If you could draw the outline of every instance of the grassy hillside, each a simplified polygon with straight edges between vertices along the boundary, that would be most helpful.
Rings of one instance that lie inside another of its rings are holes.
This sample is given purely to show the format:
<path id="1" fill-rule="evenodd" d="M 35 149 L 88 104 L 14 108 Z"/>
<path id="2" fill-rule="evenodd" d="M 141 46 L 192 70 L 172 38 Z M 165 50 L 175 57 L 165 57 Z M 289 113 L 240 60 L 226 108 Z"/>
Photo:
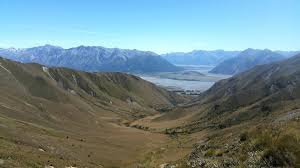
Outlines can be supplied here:
<path id="1" fill-rule="evenodd" d="M 262 65 L 228 79 L 222 80 L 218 82 L 212 87 L 195 100 L 181 107 L 177 107 L 172 111 L 155 120 L 162 120 L 176 119 L 185 116 L 191 116 L 189 121 L 199 126 L 201 122 L 218 127 L 226 127 L 258 118 L 258 119 L 274 115 L 278 115 L 299 108 L 300 92 L 300 79 L 299 81 L 300 71 L 299 67 L 300 63 L 300 57 L 299 55 L 284 61 L 266 65 Z"/>
<path id="2" fill-rule="evenodd" d="M 160 134 L 147 132 L 126 126 L 128 122 L 158 113 L 156 109 L 172 107 L 186 99 L 162 89 L 135 76 L 119 73 L 90 73 L 61 68 L 49 68 L 36 64 L 23 64 L 0 58 L 0 151 L 1 166 L 8 167 L 43 167 L 47 166 L 62 167 L 68 166 L 83 167 L 96 167 L 131 166 L 138 163 L 150 151 L 166 143 L 170 140 L 167 136 Z"/>
<path id="3" fill-rule="evenodd" d="M 49 68 L 36 64 L 21 64 L 0 58 L 0 122 L 0 160 L 5 167 L 43 167 L 47 166 L 62 167 L 68 166 L 81 167 L 136 167 L 151 168 L 158 167 L 167 168 L 173 166 L 184 167 L 299 167 L 300 101 L 300 55 L 284 61 L 259 66 L 228 79 L 222 80 L 197 98 L 189 102 L 179 96 L 166 91 L 135 76 L 119 73 L 90 73 L 61 68 Z"/>
<path id="4" fill-rule="evenodd" d="M 173 137 L 190 136 L 194 136 L 197 142 L 192 153 L 182 160 L 172 164 L 179 164 L 179 167 L 198 167 L 211 167 L 215 165 L 221 167 L 299 167 L 300 156 L 298 147 L 300 143 L 299 140 L 300 94 L 300 54 L 287 60 L 267 65 L 262 65 L 228 79 L 218 82 L 211 88 L 196 99 L 184 105 L 176 107 L 166 113 L 144 118 L 133 123 L 139 125 L 165 133 Z"/>

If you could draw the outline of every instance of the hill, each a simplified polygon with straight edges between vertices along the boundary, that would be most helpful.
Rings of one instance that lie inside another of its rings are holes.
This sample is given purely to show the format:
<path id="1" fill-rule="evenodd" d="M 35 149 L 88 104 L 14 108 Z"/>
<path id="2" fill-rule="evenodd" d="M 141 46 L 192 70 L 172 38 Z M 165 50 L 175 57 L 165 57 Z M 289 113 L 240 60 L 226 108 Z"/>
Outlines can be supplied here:
<path id="1" fill-rule="evenodd" d="M 194 147 L 193 151 L 182 160 L 175 162 L 180 167 L 192 167 L 192 165 L 202 165 L 202 167 L 210 167 L 214 165 L 221 167 L 295 167 L 299 166 L 299 149 L 300 143 L 299 139 L 300 117 L 300 54 L 289 59 L 264 65 L 260 65 L 227 79 L 222 80 L 218 82 L 211 88 L 196 99 L 184 105 L 175 108 L 163 114 L 156 115 L 156 117 L 146 118 L 137 121 L 133 124 L 146 126 L 166 133 L 179 139 L 179 140 L 188 135 L 196 138 L 198 142 Z"/>
<path id="2" fill-rule="evenodd" d="M 171 107 L 183 101 L 184 98 L 160 88 L 135 76 L 121 73 L 91 73 L 62 68 L 51 68 L 37 64 L 24 64 L 0 58 L 0 147 L 1 166 L 8 167 L 45 167 L 49 166 L 60 167 L 72 166 L 77 167 L 107 167 L 120 166 L 125 167 L 133 165 L 152 149 L 160 146 L 168 141 L 168 137 L 160 134 L 141 131 L 134 128 L 127 127 L 128 123 L 140 118 L 158 113 L 156 109 Z"/>
<path id="3" fill-rule="evenodd" d="M 23 64 L 0 58 L 0 93 L 0 146 L 0 156 L 6 167 L 42 167 L 50 165 L 57 167 L 73 166 L 82 167 L 158 167 L 168 168 L 175 165 L 180 168 L 195 167 L 298 167 L 300 158 L 299 151 L 300 119 L 300 54 L 291 58 L 284 60 L 262 65 L 258 65 L 251 69 L 240 73 L 230 78 L 219 81 L 198 97 L 189 102 L 185 102 L 185 98 L 166 91 L 135 76 L 119 73 L 91 73 L 62 68 L 50 68 L 36 64 Z"/>
<path id="4" fill-rule="evenodd" d="M 91 71 L 89 72 L 100 71 L 125 72 L 137 72 L 141 73 L 148 72 L 162 72 L 177 71 L 182 69 L 175 66 L 170 63 L 160 56 L 152 52 L 140 51 L 136 50 L 132 50 L 113 48 L 109 48 L 90 46 L 81 46 L 73 48 L 67 49 L 62 49 L 64 48 L 48 45 L 43 46 L 24 49 L 0 49 L 0 55 L 9 59 L 26 63 L 32 62 L 41 64 L 49 66 L 60 67 L 66 67 L 78 70 Z"/>
<path id="5" fill-rule="evenodd" d="M 266 64 L 285 59 L 285 57 L 277 53 L 267 49 L 263 50 L 247 49 L 242 52 L 235 57 L 224 61 L 219 64 L 213 69 L 210 71 L 211 73 L 224 74 L 231 75 L 239 73 L 247 70 L 257 65 L 259 65 Z"/>
<path id="6" fill-rule="evenodd" d="M 261 65 L 227 79 L 222 80 L 213 85 L 210 89 L 206 91 L 197 98 L 187 104 L 180 107 L 177 107 L 172 111 L 163 115 L 159 118 L 156 118 L 156 120 L 166 121 L 170 119 L 177 119 L 183 116 L 192 116 L 191 118 L 197 127 L 199 123 L 211 123 L 211 126 L 218 127 L 226 127 L 242 123 L 249 120 L 253 120 L 254 118 L 261 119 L 268 116 L 271 116 L 276 113 L 284 113 L 299 108 L 298 106 L 300 99 L 300 82 L 299 78 L 300 72 L 300 54 L 289 59 L 265 65 Z"/>

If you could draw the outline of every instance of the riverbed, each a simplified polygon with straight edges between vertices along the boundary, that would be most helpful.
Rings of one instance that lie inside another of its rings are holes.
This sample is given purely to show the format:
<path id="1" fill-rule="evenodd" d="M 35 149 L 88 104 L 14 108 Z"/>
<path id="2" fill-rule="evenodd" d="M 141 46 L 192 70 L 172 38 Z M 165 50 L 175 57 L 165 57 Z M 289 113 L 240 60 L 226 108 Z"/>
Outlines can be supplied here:
<path id="1" fill-rule="evenodd" d="M 228 75 L 212 74 L 208 72 L 215 66 L 200 66 L 202 65 L 194 66 L 184 66 L 180 65 L 185 69 L 184 72 L 193 71 L 199 72 L 204 75 L 196 78 L 197 80 L 183 80 L 173 79 L 170 77 L 163 77 L 162 78 L 160 74 L 135 74 L 141 77 L 143 79 L 165 88 L 172 91 L 177 90 L 185 90 L 183 91 L 190 90 L 194 90 L 202 92 L 210 88 L 217 81 L 231 77 L 231 76 Z M 181 73 L 183 72 L 179 72 L 177 73 Z"/>

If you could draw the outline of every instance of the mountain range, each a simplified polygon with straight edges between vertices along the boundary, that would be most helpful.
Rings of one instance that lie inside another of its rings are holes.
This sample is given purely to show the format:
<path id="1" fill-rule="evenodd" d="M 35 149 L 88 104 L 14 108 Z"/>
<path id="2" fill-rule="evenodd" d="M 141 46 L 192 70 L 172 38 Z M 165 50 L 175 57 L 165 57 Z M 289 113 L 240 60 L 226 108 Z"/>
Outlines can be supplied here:
<path id="1" fill-rule="evenodd" d="M 216 50 L 212 51 L 196 50 L 186 53 L 181 52 L 159 55 L 149 51 L 130 50 L 126 49 L 112 48 L 108 48 L 93 46 L 81 46 L 68 49 L 64 49 L 60 47 L 50 45 L 21 49 L 10 48 L 6 49 L 0 49 L 0 55 L 6 58 L 25 63 L 37 63 L 49 66 L 58 67 L 66 67 L 78 70 L 93 72 L 99 71 L 116 72 L 145 73 L 170 72 L 182 71 L 184 69 L 172 64 L 185 65 L 202 65 L 217 66 L 209 72 L 214 73 L 219 73 L 232 75 L 244 71 L 253 67 L 256 65 L 269 63 L 291 57 L 299 52 L 295 51 L 277 51 L 265 50 L 249 49 L 242 51 L 232 51 Z"/>
<path id="2" fill-rule="evenodd" d="M 274 51 L 284 56 L 289 58 L 290 57 L 294 56 L 300 53 L 300 51 Z"/>
<path id="3" fill-rule="evenodd" d="M 266 64 L 281 60 L 286 59 L 286 57 L 270 50 L 264 49 L 266 50 L 250 49 L 250 48 L 245 50 L 240 53 L 235 57 L 226 60 L 217 65 L 217 66 L 210 71 L 212 73 L 222 74 L 226 74 L 230 75 L 239 73 L 247 70 L 257 65 Z"/>
<path id="4" fill-rule="evenodd" d="M 174 64 L 179 65 L 206 65 L 215 66 L 229 59 L 237 57 L 242 51 L 234 51 L 214 50 L 210 51 L 204 50 L 195 50 L 191 52 L 177 52 L 164 54 L 162 55 L 165 59 Z M 278 51 L 273 51 L 273 52 L 281 55 L 287 58 L 291 57 L 299 53 L 300 53 L 299 51 L 282 51 L 276 50 Z M 252 53 L 252 56 L 249 55 L 249 57 L 255 57 L 255 53 Z M 252 49 L 248 49 L 249 51 Z M 259 51 L 260 50 L 255 50 L 258 51 Z M 256 53 L 259 54 L 258 52 Z M 270 62 L 272 61 L 271 59 Z"/>
<path id="5" fill-rule="evenodd" d="M 226 79 L 219 81 L 208 90 L 196 98 L 184 97 L 160 88 L 135 76 L 122 73 L 110 72 L 92 73 L 63 68 L 53 68 L 33 63 L 25 64 L 0 58 L 0 146 L 1 164 L 5 167 L 112 167 L 161 167 L 165 168 L 176 166 L 180 168 L 191 167 L 239 167 L 295 167 L 299 166 L 300 126 L 299 122 L 300 112 L 300 54 L 288 59 L 267 64 L 259 65 Z"/>
<path id="6" fill-rule="evenodd" d="M 193 50 L 195 51 L 185 53 L 183 52 L 177 52 L 164 54 L 162 55 L 165 59 L 174 64 L 183 65 L 216 65 L 225 60 L 231 58 L 235 56 L 240 52 L 238 51 L 232 51 L 216 50 L 212 51 L 198 50 Z"/>
<path id="7" fill-rule="evenodd" d="M 181 68 L 177 67 L 170 63 L 160 56 L 152 52 L 144 51 L 132 50 L 113 48 L 109 48 L 89 46 L 81 46 L 73 48 L 67 49 L 62 49 L 64 48 L 48 45 L 43 46 L 24 49 L 16 49 L 12 48 L 8 49 L 0 49 L 0 53 L 3 57 L 18 61 L 25 63 L 33 62 L 49 66 L 60 67 L 66 67 L 78 70 L 91 71 L 101 71 L 124 72 L 136 72 L 140 73 L 153 72 L 168 72 L 181 70 Z"/>
<path id="8" fill-rule="evenodd" d="M 256 65 L 237 73 L 233 76 L 215 83 L 210 89 L 195 97 L 182 96 L 165 90 L 136 76 L 118 72 L 85 72 L 62 67 L 51 67 L 34 63 L 22 63 L 0 58 L 0 166 L 9 168 L 18 167 L 44 167 L 48 168 L 59 167 L 160 167 L 164 168 L 175 167 L 181 168 L 195 167 L 298 167 L 300 162 L 300 54 L 289 58 L 268 50 L 247 49 L 235 57 L 248 58 L 250 63 L 255 60 Z M 50 54 L 60 53 L 61 48 L 55 47 L 58 51 L 53 50 L 53 46 L 47 46 Z M 263 63 L 257 60 L 257 54 L 261 58 L 270 60 L 279 59 L 270 63 Z M 10 49 L 9 53 L 17 53 L 21 52 Z M 41 53 L 45 52 L 45 45 Z M 19 55 L 10 55 L 11 58 Z M 36 58 L 32 55 L 31 59 Z"/>

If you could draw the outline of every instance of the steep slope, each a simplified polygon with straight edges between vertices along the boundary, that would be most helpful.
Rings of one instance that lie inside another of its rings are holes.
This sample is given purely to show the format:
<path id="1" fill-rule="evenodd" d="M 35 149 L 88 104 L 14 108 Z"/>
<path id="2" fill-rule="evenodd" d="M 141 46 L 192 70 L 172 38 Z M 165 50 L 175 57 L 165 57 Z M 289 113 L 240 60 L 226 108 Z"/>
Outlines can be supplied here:
<path id="1" fill-rule="evenodd" d="M 234 58 L 228 59 L 222 62 L 209 72 L 212 72 L 210 73 L 225 74 L 231 75 L 236 74 L 245 71 L 257 65 L 259 65 L 266 64 L 285 59 L 285 57 L 277 53 L 267 49 L 263 50 L 247 49 L 242 52 L 235 57 Z"/>
<path id="2" fill-rule="evenodd" d="M 259 65 L 247 71 L 243 72 L 228 79 L 221 80 L 195 100 L 186 104 L 167 111 L 166 113 L 144 118 L 133 123 L 134 125 L 138 125 L 166 133 L 182 142 L 180 146 L 184 146 L 193 140 L 197 141 L 192 152 L 183 159 L 167 165 L 176 165 L 183 168 L 190 167 L 276 167 L 299 167 L 300 163 L 300 156 L 299 152 L 300 148 L 300 119 L 300 54 L 289 59 L 264 65 Z M 190 139 L 183 141 L 182 139 L 188 135 L 190 135 Z"/>
<path id="3" fill-rule="evenodd" d="M 300 97 L 300 82 L 299 78 L 300 74 L 300 57 L 299 55 L 286 60 L 287 61 L 278 62 L 268 65 L 262 65 L 240 74 L 229 79 L 218 82 L 200 98 L 202 103 L 212 103 L 218 106 L 216 110 L 217 113 L 223 113 L 227 111 L 233 111 L 241 107 L 249 106 L 251 111 L 251 115 L 259 114 L 260 115 L 267 115 L 273 111 L 283 108 L 281 103 L 288 103 L 288 101 L 292 101 L 292 106 Z M 284 106 L 288 109 L 293 107 Z"/>
<path id="4" fill-rule="evenodd" d="M 32 62 L 50 66 L 62 67 L 66 67 L 79 70 L 90 71 L 102 71 L 135 72 L 150 72 L 173 71 L 177 71 L 181 69 L 173 65 L 158 55 L 152 52 L 148 52 L 135 50 L 129 50 L 114 48 L 94 47 L 84 46 L 80 46 L 75 48 L 65 49 L 59 47 L 48 45 L 43 46 L 25 49 L 0 49 L 0 55 L 1 55 L 7 58 L 25 63 L 29 63 Z"/>
<path id="5" fill-rule="evenodd" d="M 175 108 L 174 110 L 161 116 L 160 118 L 156 118 L 157 121 L 164 121 L 177 119 L 186 116 L 190 116 L 189 120 L 196 123 L 195 127 L 210 123 L 211 126 L 216 127 L 225 127 L 237 124 L 254 119 L 255 118 L 259 119 L 295 109 L 299 108 L 300 96 L 300 54 L 289 59 L 265 65 L 261 65 L 227 79 L 222 80 L 213 85 L 211 88 L 202 94 L 196 99 L 189 103 L 183 106 Z"/>
<path id="6" fill-rule="evenodd" d="M 47 166 L 62 167 L 70 166 L 79 167 L 108 167 L 119 166 L 124 167 L 133 165 L 152 149 L 158 147 L 169 140 L 165 135 L 141 131 L 136 129 L 127 127 L 127 123 L 139 118 L 157 113 L 155 109 L 169 107 L 183 100 L 180 96 L 168 92 L 135 76 L 119 73 L 90 73 L 61 68 L 50 68 L 36 64 L 23 64 L 0 58 L 0 152 L 1 166 L 8 167 L 43 167 Z"/>
<path id="7" fill-rule="evenodd" d="M 235 56 L 240 52 L 238 51 L 232 51 L 216 50 L 212 51 L 198 50 L 194 50 L 194 51 L 186 53 L 181 52 L 173 53 L 169 53 L 162 55 L 165 59 L 174 64 L 183 65 L 216 65 L 223 61 L 227 59 L 229 59 Z"/>
<path id="8" fill-rule="evenodd" d="M 287 60 L 266 65 L 261 65 L 228 79 L 226 79 L 217 83 L 197 100 L 184 109 L 191 112 L 196 111 L 189 120 L 189 124 L 174 130 L 183 130 L 191 132 L 201 132 L 209 130 L 211 134 L 196 145 L 192 153 L 186 157 L 186 161 L 189 165 L 194 164 L 201 164 L 206 163 L 201 167 L 209 167 L 212 165 L 216 165 L 220 167 L 299 167 L 300 163 L 300 143 L 299 139 L 300 131 L 300 63 L 300 54 Z"/>

